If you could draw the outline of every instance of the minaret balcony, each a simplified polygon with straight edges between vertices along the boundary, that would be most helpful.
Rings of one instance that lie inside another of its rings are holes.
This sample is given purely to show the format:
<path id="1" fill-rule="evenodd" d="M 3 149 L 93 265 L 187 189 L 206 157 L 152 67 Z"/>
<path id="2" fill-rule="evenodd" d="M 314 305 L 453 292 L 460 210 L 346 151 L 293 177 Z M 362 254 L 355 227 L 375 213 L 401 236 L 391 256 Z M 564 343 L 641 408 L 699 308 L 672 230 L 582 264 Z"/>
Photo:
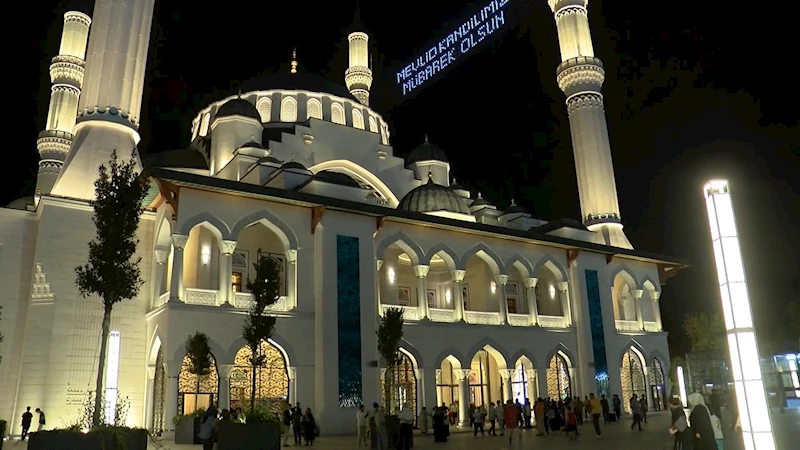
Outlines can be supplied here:
<path id="1" fill-rule="evenodd" d="M 605 73 L 602 62 L 599 58 L 588 56 L 580 56 L 566 60 L 559 65 L 556 71 L 558 84 L 568 97 L 575 94 L 583 92 L 599 92 L 605 77 Z"/>
<path id="2" fill-rule="evenodd" d="M 85 61 L 76 57 L 64 55 L 60 55 L 53 58 L 50 67 L 50 76 L 52 84 L 64 84 L 74 86 L 78 88 L 82 85 L 85 69 Z"/>
<path id="3" fill-rule="evenodd" d="M 373 77 L 372 72 L 368 67 L 358 66 L 348 68 L 345 72 L 345 80 L 347 87 L 351 90 L 355 88 L 363 88 L 367 90 L 371 88 Z"/>

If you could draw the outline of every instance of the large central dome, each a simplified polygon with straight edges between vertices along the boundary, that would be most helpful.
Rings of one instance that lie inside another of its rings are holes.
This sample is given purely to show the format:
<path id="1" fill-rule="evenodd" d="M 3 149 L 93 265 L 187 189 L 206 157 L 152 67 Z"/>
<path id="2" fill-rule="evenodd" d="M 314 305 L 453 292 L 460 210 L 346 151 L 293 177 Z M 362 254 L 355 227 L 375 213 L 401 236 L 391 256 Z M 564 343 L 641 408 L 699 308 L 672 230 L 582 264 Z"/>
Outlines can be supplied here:
<path id="1" fill-rule="evenodd" d="M 276 74 L 264 75 L 242 83 L 239 90 L 243 93 L 257 91 L 280 90 L 300 90 L 319 93 L 325 93 L 340 97 L 358 101 L 344 86 L 337 84 L 317 75 L 302 73 L 290 74 L 292 73 L 278 73 Z"/>

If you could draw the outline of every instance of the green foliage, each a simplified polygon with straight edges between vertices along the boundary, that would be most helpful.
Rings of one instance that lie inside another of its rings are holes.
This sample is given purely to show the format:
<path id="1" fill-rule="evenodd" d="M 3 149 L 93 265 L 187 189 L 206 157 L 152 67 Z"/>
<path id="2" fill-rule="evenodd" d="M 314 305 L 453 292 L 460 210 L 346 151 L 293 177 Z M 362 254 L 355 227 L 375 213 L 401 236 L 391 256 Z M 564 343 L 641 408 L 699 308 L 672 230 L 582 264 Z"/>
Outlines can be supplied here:
<path id="1" fill-rule="evenodd" d="M 189 358 L 190 364 L 188 369 L 191 374 L 195 375 L 199 378 L 210 374 L 213 361 L 212 353 L 209 345 L 208 338 L 204 333 L 196 332 L 196 334 L 188 337 L 185 348 L 187 357 Z"/>
<path id="2" fill-rule="evenodd" d="M 246 415 L 245 423 L 250 424 L 274 424 L 279 425 L 281 422 L 281 417 L 274 410 L 263 404 L 259 404 Z"/>
<path id="3" fill-rule="evenodd" d="M 203 408 L 200 408 L 192 413 L 188 414 L 181 414 L 175 415 L 172 419 L 172 423 L 177 426 L 180 421 L 186 418 L 203 417 L 207 411 Z"/>
<path id="4" fill-rule="evenodd" d="M 101 394 L 99 404 L 104 405 L 98 412 L 100 420 L 94 423 L 95 409 L 98 402 L 94 392 L 90 391 L 86 393 L 83 405 L 79 408 L 77 417 L 74 421 L 60 430 L 81 432 L 90 431 L 98 427 L 109 427 L 126 428 L 122 425 L 126 423 L 127 418 L 130 407 L 130 403 L 128 397 L 117 394 L 115 413 L 112 421 L 105 417 L 105 395 Z"/>
<path id="5" fill-rule="evenodd" d="M 403 336 L 403 310 L 399 308 L 390 308 L 385 311 L 378 329 L 376 333 L 378 340 L 378 351 L 384 359 L 386 363 L 386 368 L 384 384 L 384 400 L 387 410 L 393 405 L 391 397 L 393 390 L 392 370 L 400 361 L 400 343 Z"/>
<path id="6" fill-rule="evenodd" d="M 255 412 L 257 370 L 265 363 L 265 355 L 261 354 L 260 344 L 272 336 L 275 327 L 276 317 L 266 313 L 269 306 L 274 304 L 279 299 L 280 291 L 280 276 L 281 268 L 279 264 L 274 258 L 262 256 L 254 265 L 256 275 L 254 279 L 248 279 L 246 286 L 253 296 L 253 303 L 249 310 L 242 330 L 242 334 L 251 352 L 252 377 L 250 414 Z"/>
<path id="7" fill-rule="evenodd" d="M 712 316 L 702 312 L 697 311 L 685 315 L 683 326 L 685 332 L 691 342 L 692 352 L 698 352 L 721 349 L 725 349 L 725 329 L 723 321 L 719 313 L 714 313 Z"/>
<path id="8" fill-rule="evenodd" d="M 115 149 L 107 166 L 101 165 L 98 171 L 99 175 L 95 183 L 95 199 L 90 202 L 94 210 L 93 221 L 96 228 L 96 236 L 89 244 L 88 262 L 83 266 L 76 267 L 76 284 L 80 295 L 84 298 L 94 295 L 101 297 L 104 312 L 101 331 L 101 345 L 98 357 L 98 368 L 95 390 L 101 393 L 105 371 L 105 364 L 112 309 L 117 302 L 135 298 L 144 282 L 141 277 L 139 265 L 142 257 L 135 257 L 138 240 L 136 235 L 143 210 L 142 204 L 147 192 L 148 186 L 145 180 L 136 173 L 136 160 L 132 157 L 128 162 L 123 162 L 118 159 Z M 102 405 L 98 396 L 94 409 L 93 425 L 99 426 Z"/>

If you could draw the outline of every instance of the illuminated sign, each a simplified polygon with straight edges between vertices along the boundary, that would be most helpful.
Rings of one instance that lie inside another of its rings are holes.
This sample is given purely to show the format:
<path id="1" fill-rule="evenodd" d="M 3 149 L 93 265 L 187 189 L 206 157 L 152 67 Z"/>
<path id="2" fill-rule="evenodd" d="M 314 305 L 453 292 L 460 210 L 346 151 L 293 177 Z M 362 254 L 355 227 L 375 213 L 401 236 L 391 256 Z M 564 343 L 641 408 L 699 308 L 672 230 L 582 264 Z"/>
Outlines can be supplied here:
<path id="1" fill-rule="evenodd" d="M 404 97 L 452 65 L 469 52 L 492 35 L 507 27 L 511 21 L 507 19 L 509 0 L 491 0 L 480 9 L 465 20 L 456 28 L 452 30 L 443 38 L 430 46 L 410 63 L 400 69 L 396 73 L 396 82 Z"/>

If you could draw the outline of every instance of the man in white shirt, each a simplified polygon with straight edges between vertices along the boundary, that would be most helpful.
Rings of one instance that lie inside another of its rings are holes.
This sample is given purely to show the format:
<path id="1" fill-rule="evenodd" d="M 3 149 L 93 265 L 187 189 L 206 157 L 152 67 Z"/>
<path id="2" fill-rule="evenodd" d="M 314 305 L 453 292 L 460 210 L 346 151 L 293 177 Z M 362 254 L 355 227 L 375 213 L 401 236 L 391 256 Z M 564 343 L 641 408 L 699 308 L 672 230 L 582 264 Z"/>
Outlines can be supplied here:
<path id="1" fill-rule="evenodd" d="M 364 405 L 360 405 L 358 410 L 356 414 L 357 423 L 358 441 L 358 446 L 361 447 L 362 441 L 365 446 L 369 447 L 370 445 L 367 441 L 367 421 L 369 417 L 370 413 L 365 410 Z"/>
<path id="2" fill-rule="evenodd" d="M 413 433 L 414 415 L 406 402 L 398 415 L 400 426 L 400 434 L 401 444 L 399 448 L 405 450 L 410 450 Z"/>

